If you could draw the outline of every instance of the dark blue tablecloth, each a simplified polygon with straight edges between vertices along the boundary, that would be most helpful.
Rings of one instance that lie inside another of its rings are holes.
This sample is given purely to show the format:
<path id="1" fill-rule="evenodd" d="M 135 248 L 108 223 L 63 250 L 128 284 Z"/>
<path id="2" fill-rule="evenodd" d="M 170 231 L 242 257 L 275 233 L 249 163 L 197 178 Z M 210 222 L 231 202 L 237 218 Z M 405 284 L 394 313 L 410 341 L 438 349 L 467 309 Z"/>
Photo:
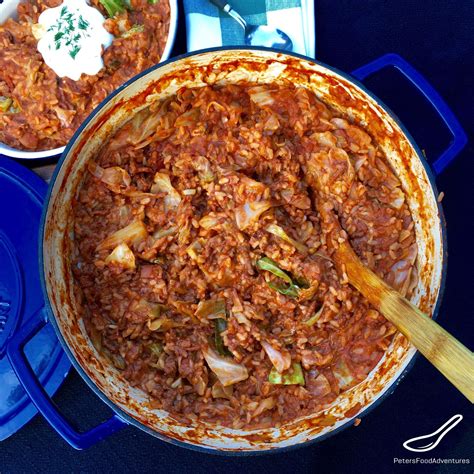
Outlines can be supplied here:
<path id="1" fill-rule="evenodd" d="M 120 473 L 125 472 L 201 473 L 293 473 L 425 472 L 474 473 L 474 419 L 472 406 L 420 355 L 413 368 L 392 395 L 366 417 L 358 427 L 352 427 L 319 444 L 287 453 L 248 458 L 228 458 L 197 453 L 161 442 L 133 428 L 128 428 L 85 452 L 77 452 L 65 444 L 39 415 L 13 437 L 0 444 L 0 473 L 33 472 L 55 473 L 78 472 Z M 438 188 L 446 193 L 443 203 L 448 225 L 449 259 L 446 291 L 438 320 L 444 327 L 472 349 L 474 345 L 474 152 L 474 3 L 470 0 L 400 0 L 394 1 L 316 0 L 317 58 L 347 72 L 387 52 L 395 52 L 403 56 L 425 75 L 451 106 L 468 133 L 471 141 L 463 153 L 438 179 Z M 447 142 L 449 137 L 426 105 L 396 73 L 386 72 L 368 81 L 368 86 L 398 114 L 429 157 L 435 157 Z M 72 373 L 54 398 L 69 417 L 85 428 L 108 416 L 108 410 L 90 392 L 77 374 Z M 452 430 L 435 450 L 427 453 L 410 453 L 401 446 L 406 439 L 433 431 L 456 413 L 464 415 L 464 420 Z M 413 458 L 470 459 L 470 464 L 428 464 L 406 465 L 395 464 L 393 458 Z M 185 27 L 181 19 L 174 55 L 185 52 Z"/>

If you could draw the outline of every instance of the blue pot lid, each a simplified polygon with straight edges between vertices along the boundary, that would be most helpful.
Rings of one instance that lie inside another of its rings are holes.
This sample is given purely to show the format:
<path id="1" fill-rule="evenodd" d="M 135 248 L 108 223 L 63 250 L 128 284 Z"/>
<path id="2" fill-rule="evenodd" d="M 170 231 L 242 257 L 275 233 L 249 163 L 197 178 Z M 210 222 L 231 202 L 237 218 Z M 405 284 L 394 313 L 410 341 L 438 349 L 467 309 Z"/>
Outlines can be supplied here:
<path id="1" fill-rule="evenodd" d="M 13 334 L 27 321 L 32 317 L 41 318 L 43 313 L 39 311 L 44 303 L 39 277 L 38 242 L 39 226 L 43 202 L 47 187 L 46 183 L 31 171 L 11 160 L 0 155 L 0 441 L 5 439 L 26 424 L 37 412 L 18 380 L 6 356 L 6 346 Z M 47 325 L 26 344 L 24 349 L 28 360 L 48 394 L 53 395 L 60 386 L 70 369 L 70 363 L 63 351 L 51 325 Z"/>

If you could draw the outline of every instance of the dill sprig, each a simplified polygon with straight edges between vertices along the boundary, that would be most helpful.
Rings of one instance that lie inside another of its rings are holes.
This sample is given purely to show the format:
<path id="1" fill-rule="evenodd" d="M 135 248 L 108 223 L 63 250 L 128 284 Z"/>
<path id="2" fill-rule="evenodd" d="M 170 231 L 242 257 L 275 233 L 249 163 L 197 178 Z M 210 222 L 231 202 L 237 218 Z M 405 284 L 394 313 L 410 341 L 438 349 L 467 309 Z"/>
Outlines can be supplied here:
<path id="1" fill-rule="evenodd" d="M 52 32 L 56 31 L 54 38 L 55 49 L 58 50 L 62 47 L 66 47 L 70 56 L 71 56 L 74 60 L 81 49 L 79 42 L 82 37 L 86 38 L 91 36 L 87 32 L 90 23 L 82 17 L 81 13 L 78 17 L 68 10 L 67 6 L 64 6 L 60 12 L 60 16 L 56 23 L 51 26 L 47 31 Z"/>

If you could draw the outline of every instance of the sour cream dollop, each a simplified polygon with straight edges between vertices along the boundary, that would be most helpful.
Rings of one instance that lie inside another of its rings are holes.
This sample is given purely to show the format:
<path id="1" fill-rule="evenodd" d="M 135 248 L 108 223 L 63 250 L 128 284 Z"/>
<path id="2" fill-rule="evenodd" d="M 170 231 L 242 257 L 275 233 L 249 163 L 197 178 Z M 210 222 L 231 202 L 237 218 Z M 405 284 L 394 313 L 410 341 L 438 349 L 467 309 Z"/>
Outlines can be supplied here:
<path id="1" fill-rule="evenodd" d="M 42 55 L 45 62 L 59 77 L 68 77 L 77 81 L 83 73 L 90 75 L 95 75 L 103 68 L 102 47 L 106 48 L 111 45 L 113 37 L 103 26 L 105 19 L 98 10 L 88 5 L 85 0 L 65 0 L 62 4 L 57 7 L 46 9 L 39 17 L 38 24 L 34 25 L 33 32 L 38 41 L 37 48 Z"/>

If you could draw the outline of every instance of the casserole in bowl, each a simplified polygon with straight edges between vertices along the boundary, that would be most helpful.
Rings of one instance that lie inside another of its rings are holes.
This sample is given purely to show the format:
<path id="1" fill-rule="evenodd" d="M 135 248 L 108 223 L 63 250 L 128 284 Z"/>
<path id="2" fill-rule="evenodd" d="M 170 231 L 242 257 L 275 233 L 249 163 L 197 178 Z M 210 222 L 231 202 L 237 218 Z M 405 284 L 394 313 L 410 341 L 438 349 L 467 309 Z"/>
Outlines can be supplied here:
<path id="1" fill-rule="evenodd" d="M 177 25 L 177 5 L 175 0 L 161 2 L 133 1 L 130 9 L 108 10 L 103 5 L 119 5 L 124 2 L 106 2 L 93 1 L 90 6 L 83 0 L 78 2 L 42 1 L 27 2 L 8 0 L 0 6 L 0 35 L 2 46 L 0 58 L 0 153 L 10 157 L 27 159 L 51 157 L 61 153 L 65 145 L 85 117 L 111 92 L 139 72 L 169 57 L 174 41 Z M 104 39 L 106 48 L 100 55 L 100 40 L 98 35 Z M 93 57 L 93 46 L 99 46 L 97 58 Z M 56 10 L 60 10 L 62 16 L 50 19 Z M 49 44 L 45 44 L 46 38 L 54 33 Z M 98 65 L 94 70 L 89 68 L 98 60 Z M 100 25 L 105 19 L 104 28 Z"/>

